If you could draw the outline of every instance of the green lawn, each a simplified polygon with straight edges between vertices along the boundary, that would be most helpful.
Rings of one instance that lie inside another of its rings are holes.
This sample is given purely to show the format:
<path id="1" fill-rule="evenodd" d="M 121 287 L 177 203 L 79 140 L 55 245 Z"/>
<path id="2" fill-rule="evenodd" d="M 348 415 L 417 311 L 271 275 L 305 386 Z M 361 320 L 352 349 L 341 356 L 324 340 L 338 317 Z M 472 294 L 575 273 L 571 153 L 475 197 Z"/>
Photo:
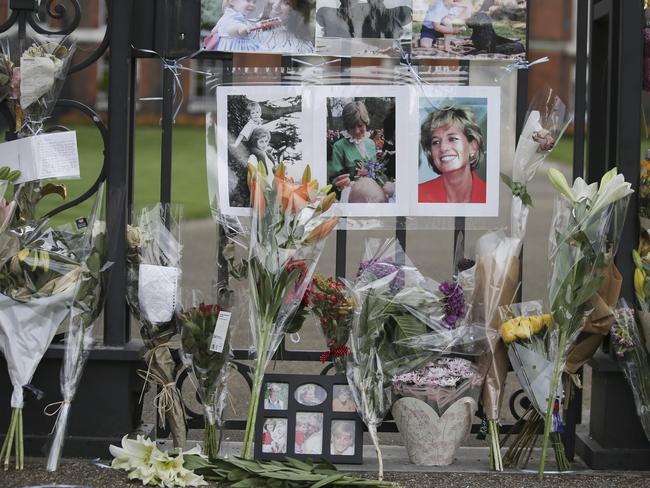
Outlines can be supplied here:
<path id="1" fill-rule="evenodd" d="M 173 177 L 172 198 L 174 202 L 183 204 L 185 220 L 208 218 L 210 214 L 206 179 L 204 130 L 199 127 L 178 126 L 174 129 L 173 152 Z M 156 126 L 139 126 L 136 131 L 135 166 L 135 209 L 159 201 L 160 185 L 160 128 Z M 102 143 L 98 131 L 89 126 L 76 126 L 81 170 L 81 180 L 65 181 L 69 191 L 69 198 L 74 198 L 82 193 L 92 184 L 99 172 L 102 160 Z M 565 134 L 551 156 L 552 160 L 568 164 L 572 162 L 573 139 Z M 81 206 L 68 211 L 58 218 L 57 222 L 88 214 L 90 209 L 90 201 Z M 40 206 L 40 213 L 43 214 L 62 203 L 57 196 L 48 196 Z"/>

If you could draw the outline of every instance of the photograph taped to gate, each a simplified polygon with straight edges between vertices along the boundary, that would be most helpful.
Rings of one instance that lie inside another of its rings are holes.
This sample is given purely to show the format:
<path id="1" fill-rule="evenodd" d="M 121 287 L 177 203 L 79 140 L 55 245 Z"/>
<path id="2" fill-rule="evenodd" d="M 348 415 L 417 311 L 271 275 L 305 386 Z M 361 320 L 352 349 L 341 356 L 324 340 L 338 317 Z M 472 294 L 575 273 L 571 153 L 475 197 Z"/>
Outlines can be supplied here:
<path id="1" fill-rule="evenodd" d="M 216 120 L 217 142 L 217 175 L 221 209 L 224 214 L 245 216 L 250 213 L 250 194 L 247 183 L 247 168 L 249 163 L 257 165 L 261 161 L 265 166 L 270 179 L 279 162 L 285 164 L 287 176 L 299 181 L 310 158 L 304 152 L 309 146 L 308 142 L 309 134 L 304 125 L 302 88 L 297 86 L 243 86 L 239 87 L 217 87 L 217 116 Z"/>
<path id="2" fill-rule="evenodd" d="M 474 59 L 523 60 L 526 56 L 527 22 L 527 0 L 413 0 L 413 29 L 411 51 L 413 58 Z"/>
<path id="3" fill-rule="evenodd" d="M 499 190 L 500 94 L 498 87 L 439 87 L 429 86 L 419 98 L 419 135 L 418 154 L 415 160 L 417 164 L 417 191 L 411 192 L 411 205 L 414 210 L 412 214 L 422 216 L 453 216 L 492 217 L 498 215 Z"/>
<path id="4" fill-rule="evenodd" d="M 203 0 L 202 5 L 202 15 L 201 19 L 203 39 L 202 46 L 209 51 L 271 53 L 301 55 L 308 55 L 314 53 L 314 12 L 315 0 Z"/>
<path id="5" fill-rule="evenodd" d="M 317 0 L 315 20 L 317 54 L 326 55 L 382 57 L 400 57 L 403 48 L 407 49 L 411 39 L 412 12 L 411 0 Z"/>
<path id="6" fill-rule="evenodd" d="M 320 181 L 324 180 L 333 185 L 337 194 L 337 206 L 342 215 L 366 217 L 408 215 L 408 201 L 406 194 L 409 178 L 407 168 L 408 162 L 409 112 L 412 99 L 406 86 L 377 86 L 334 86 L 320 87 L 314 91 L 314 109 L 315 115 L 313 140 L 315 144 L 315 160 L 328 162 L 326 167 L 317 167 L 322 173 L 315 173 Z M 373 93 L 369 98 L 366 93 Z"/>

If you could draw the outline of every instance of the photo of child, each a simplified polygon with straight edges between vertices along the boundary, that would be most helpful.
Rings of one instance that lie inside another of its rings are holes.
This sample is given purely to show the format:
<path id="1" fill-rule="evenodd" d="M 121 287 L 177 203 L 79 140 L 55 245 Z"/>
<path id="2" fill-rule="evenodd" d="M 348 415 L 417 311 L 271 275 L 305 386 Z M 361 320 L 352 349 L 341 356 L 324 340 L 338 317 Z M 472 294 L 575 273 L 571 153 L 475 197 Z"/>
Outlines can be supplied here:
<path id="1" fill-rule="evenodd" d="M 284 383 L 267 383 L 266 386 L 264 396 L 264 408 L 268 410 L 284 410 L 287 408 L 288 392 L 288 384 Z"/>
<path id="2" fill-rule="evenodd" d="M 357 97 L 349 99 L 330 97 L 327 101 L 328 114 L 327 121 L 327 181 L 334 186 L 340 203 L 391 203 L 395 201 L 395 99 L 391 97 Z"/>
<path id="3" fill-rule="evenodd" d="M 296 417 L 295 446 L 294 451 L 297 454 L 322 454 L 323 428 L 323 413 L 297 412 Z"/>
<path id="4" fill-rule="evenodd" d="M 490 59 L 510 59 L 517 60 L 525 58 L 526 26 L 526 0 L 413 0 L 413 22 L 412 53 L 414 58 Z"/>
<path id="5" fill-rule="evenodd" d="M 333 420 L 332 423 L 331 433 L 330 452 L 331 455 L 342 456 L 350 456 L 354 455 L 355 449 L 355 422 L 350 420 Z"/>
<path id="6" fill-rule="evenodd" d="M 277 53 L 284 54 L 309 54 L 314 52 L 314 30 L 313 26 L 314 4 L 312 0 L 223 0 L 221 7 L 221 14 L 204 41 L 204 48 L 209 51 Z M 206 26 L 214 21 L 214 8 L 203 7 L 202 25 Z M 220 0 L 209 0 L 204 3 L 211 4 Z"/>
<path id="7" fill-rule="evenodd" d="M 356 412 L 356 405 L 352 397 L 352 393 L 350 387 L 347 385 L 333 385 L 333 393 L 332 410 L 335 412 Z"/>
<path id="8" fill-rule="evenodd" d="M 306 406 L 312 406 L 319 405 L 325 401 L 327 394 L 325 390 L 319 385 L 310 383 L 308 384 L 302 385 L 296 389 L 294 396 L 297 402 Z"/>
<path id="9" fill-rule="evenodd" d="M 263 453 L 287 453 L 287 419 L 281 418 L 268 418 L 264 420 L 262 436 L 261 435 L 262 449 Z"/>

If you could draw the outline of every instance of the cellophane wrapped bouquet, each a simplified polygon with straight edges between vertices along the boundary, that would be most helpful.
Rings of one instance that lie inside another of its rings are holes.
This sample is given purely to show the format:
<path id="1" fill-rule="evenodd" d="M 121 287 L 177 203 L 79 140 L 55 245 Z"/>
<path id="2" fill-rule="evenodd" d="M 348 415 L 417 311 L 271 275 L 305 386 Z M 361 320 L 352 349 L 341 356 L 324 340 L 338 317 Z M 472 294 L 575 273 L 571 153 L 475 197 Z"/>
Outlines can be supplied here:
<path id="1" fill-rule="evenodd" d="M 646 436 L 650 442 L 650 353 L 646 345 L 648 338 L 644 336 L 637 323 L 634 311 L 622 299 L 615 311 L 615 321 L 612 327 L 610 344 L 622 367 L 623 371 L 633 393 L 637 413 Z"/>
<path id="2" fill-rule="evenodd" d="M 22 409 L 24 404 L 23 387 L 28 385 L 38 365 L 56 332 L 69 315 L 83 275 L 83 263 L 91 253 L 91 233 L 95 226 L 81 225 L 80 219 L 71 224 L 53 227 L 49 219 L 45 218 L 16 226 L 5 232 L 2 263 L 0 269 L 0 347 L 7 363 L 9 375 L 14 389 L 11 400 L 12 412 L 9 428 L 0 455 L 7 470 L 12 449 L 15 445 L 16 468 L 23 469 L 24 455 Z M 96 214 L 87 219 L 92 223 L 98 221 Z M 96 204 L 94 212 L 99 208 Z"/>
<path id="3" fill-rule="evenodd" d="M 0 38 L 0 102 L 6 98 L 15 120 L 15 129 L 20 138 L 42 134 L 44 123 L 54 109 L 67 74 L 76 48 L 76 43 L 72 37 L 68 36 L 31 33 L 26 37 L 15 31 Z M 30 181 L 21 184 L 16 198 L 21 210 L 21 216 L 28 221 L 34 220 L 36 216 L 35 211 L 37 203 L 47 193 L 58 193 L 65 197 L 65 188 L 48 183 L 43 186 L 40 181 Z"/>
<path id="4" fill-rule="evenodd" d="M 590 300 L 600 289 L 616 253 L 626 215 L 629 197 L 633 191 L 622 175 L 614 168 L 604 174 L 600 182 L 588 184 L 581 178 L 577 178 L 571 188 L 562 174 L 554 169 L 549 170 L 549 178 L 557 192 L 549 239 L 549 260 L 551 265 L 549 283 L 549 300 L 553 323 L 550 333 L 553 367 L 550 392 L 558 391 L 569 350 L 585 325 L 585 319 L 589 312 Z M 555 425 L 553 413 L 557 398 L 550 395 L 546 406 L 544 432 L 538 476 L 543 477 L 548 444 Z"/>
<path id="5" fill-rule="evenodd" d="M 383 479 L 383 463 L 376 430 L 393 404 L 392 388 L 396 385 L 398 393 L 405 393 L 408 388 L 405 382 L 393 383 L 393 379 L 404 373 L 409 373 L 444 355 L 467 352 L 484 353 L 486 345 L 483 327 L 461 326 L 464 310 L 463 288 L 456 284 L 441 284 L 424 277 L 413 265 L 394 239 L 384 241 L 368 240 L 355 282 L 347 286 L 353 303 L 354 311 L 348 344 L 350 352 L 347 358 L 347 376 L 359 414 L 367 427 L 378 455 L 379 465 L 379 478 Z"/>
<path id="6" fill-rule="evenodd" d="M 160 203 L 151 207 L 143 208 L 135 218 L 135 226 L 129 226 L 127 230 L 127 302 L 133 315 L 141 324 L 141 335 L 148 350 L 144 357 L 148 369 L 143 374 L 144 379 L 158 390 L 155 400 L 160 426 L 164 429 L 168 424 L 176 447 L 183 447 L 186 439 L 185 416 L 180 394 L 175 384 L 178 367 L 171 353 L 180 346 L 174 338 L 177 332 L 176 318 L 180 308 L 180 289 L 182 248 L 181 239 L 181 224 L 182 206 Z"/>
<path id="7" fill-rule="evenodd" d="M 251 195 L 252 217 L 248 250 L 247 271 L 250 302 L 250 322 L 253 341 L 251 350 L 254 355 L 254 376 L 243 446 L 242 458 L 251 459 L 253 455 L 254 429 L 265 369 L 283 338 L 297 310 L 303 301 L 304 294 L 311 282 L 313 273 L 323 248 L 325 239 L 337 224 L 337 218 L 328 214 L 335 197 L 328 186 L 319 191 L 317 181 L 312 179 L 308 165 L 300 183 L 286 176 L 284 165 L 280 164 L 271 179 L 267 174 L 264 164 L 257 166 L 249 165 L 248 180 Z"/>
<path id="8" fill-rule="evenodd" d="M 230 343 L 230 313 L 224 310 L 218 305 L 202 301 L 199 292 L 193 292 L 189 303 L 183 307 L 178 319 L 181 332 L 181 355 L 183 363 L 190 373 L 190 377 L 204 410 L 205 431 L 204 436 L 204 451 L 209 458 L 216 458 L 219 452 L 221 435 L 222 417 L 227 391 L 226 386 L 232 359 L 232 353 Z"/>
<path id="9" fill-rule="evenodd" d="M 508 361 L 505 348 L 498 335 L 499 321 L 498 307 L 515 301 L 519 287 L 520 256 L 526 232 L 529 213 L 534 204 L 527 186 L 562 136 L 570 120 L 570 113 L 560 98 L 548 87 L 541 92 L 531 101 L 517 145 L 512 165 L 512 177 L 502 173 L 501 178 L 512 192 L 510 235 L 503 231 L 490 232 L 481 237 L 476 245 L 475 290 L 472 300 L 473 306 L 472 318 L 474 322 L 480 322 L 493 331 L 489 352 L 485 359 L 490 362 L 481 401 L 488 424 L 491 469 L 503 470 L 499 438 L 499 419 L 508 368 Z"/>
<path id="10" fill-rule="evenodd" d="M 87 235 L 89 251 L 87 255 L 79 255 L 81 262 L 81 271 L 70 310 L 64 324 L 66 326 L 64 355 L 60 375 L 62 397 L 54 429 L 54 436 L 48 457 L 47 471 L 57 471 L 64 443 L 71 406 L 84 370 L 85 365 L 94 344 L 93 333 L 96 321 L 103 309 L 104 299 L 104 286 L 107 271 L 111 265 L 106 259 L 106 230 L 105 221 L 99 219 L 104 193 L 102 184 L 96 198 L 96 208 L 92 214 L 97 220 L 89 222 L 91 232 Z"/>

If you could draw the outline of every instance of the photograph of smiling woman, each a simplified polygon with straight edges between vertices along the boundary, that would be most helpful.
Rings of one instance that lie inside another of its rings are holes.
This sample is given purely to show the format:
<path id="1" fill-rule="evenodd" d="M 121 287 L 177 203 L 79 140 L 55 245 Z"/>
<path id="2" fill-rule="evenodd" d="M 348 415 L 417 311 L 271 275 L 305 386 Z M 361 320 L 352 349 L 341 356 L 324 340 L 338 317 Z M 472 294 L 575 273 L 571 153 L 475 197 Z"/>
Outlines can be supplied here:
<path id="1" fill-rule="evenodd" d="M 476 121 L 475 116 L 470 108 L 459 106 L 443 106 L 430 113 L 421 126 L 420 143 L 431 170 L 439 176 L 418 185 L 418 201 L 426 203 L 486 203 L 486 184 L 477 174 L 477 168 L 484 163 L 485 146 L 483 133 Z"/>

